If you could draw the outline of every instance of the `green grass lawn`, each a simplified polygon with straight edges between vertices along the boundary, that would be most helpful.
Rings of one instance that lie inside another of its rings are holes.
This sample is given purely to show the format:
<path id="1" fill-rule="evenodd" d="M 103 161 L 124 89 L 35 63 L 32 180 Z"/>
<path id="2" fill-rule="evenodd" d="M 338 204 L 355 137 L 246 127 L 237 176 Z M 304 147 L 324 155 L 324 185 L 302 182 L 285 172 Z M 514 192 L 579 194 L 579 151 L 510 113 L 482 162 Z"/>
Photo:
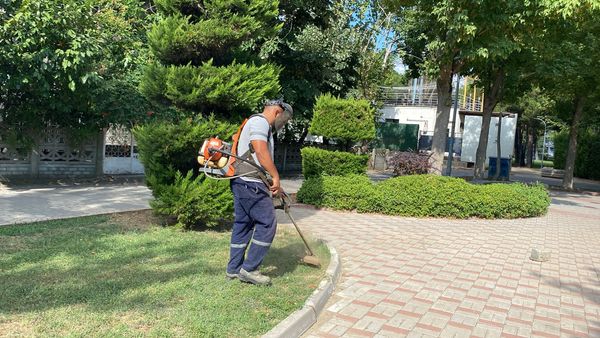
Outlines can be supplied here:
<path id="1" fill-rule="evenodd" d="M 316 248 L 324 267 L 317 269 L 298 264 L 304 248 L 298 237 L 290 228 L 281 226 L 270 252 L 263 265 L 263 271 L 273 278 L 273 287 L 258 287 L 236 281 L 226 281 L 224 274 L 228 257 L 229 231 L 184 232 L 176 229 L 149 225 L 158 221 L 146 212 L 89 217 L 0 227 L 0 334 L 31 336 L 214 336 L 241 337 L 262 335 L 301 306 L 322 278 L 329 258 L 326 246 Z"/>

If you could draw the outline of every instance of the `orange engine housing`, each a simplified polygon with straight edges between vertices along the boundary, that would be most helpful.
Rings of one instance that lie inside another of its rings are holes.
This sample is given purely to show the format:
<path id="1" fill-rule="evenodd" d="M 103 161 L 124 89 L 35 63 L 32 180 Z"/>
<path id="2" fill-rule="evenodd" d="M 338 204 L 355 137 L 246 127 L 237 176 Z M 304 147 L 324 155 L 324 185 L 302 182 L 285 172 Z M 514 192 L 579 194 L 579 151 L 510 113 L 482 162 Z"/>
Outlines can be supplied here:
<path id="1" fill-rule="evenodd" d="M 223 154 L 219 152 L 212 152 L 212 155 L 209 151 L 210 148 L 221 149 L 223 146 L 223 141 L 215 137 L 213 137 L 209 139 L 207 144 L 204 148 L 204 152 L 203 154 L 206 159 L 209 159 L 214 162 L 218 162 L 221 158 Z"/>

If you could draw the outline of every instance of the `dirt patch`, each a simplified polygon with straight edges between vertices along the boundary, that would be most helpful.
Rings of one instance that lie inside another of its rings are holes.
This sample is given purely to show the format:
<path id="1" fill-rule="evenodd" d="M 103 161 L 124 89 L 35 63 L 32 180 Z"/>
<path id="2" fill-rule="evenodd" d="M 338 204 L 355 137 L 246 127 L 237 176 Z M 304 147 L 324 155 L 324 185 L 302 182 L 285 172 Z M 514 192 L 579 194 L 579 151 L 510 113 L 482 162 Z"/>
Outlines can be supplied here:
<path id="1" fill-rule="evenodd" d="M 15 316 L 9 320 L 3 321 L 5 320 L 0 320 L 0 337 L 30 337 L 34 336 L 34 333 L 32 327 L 18 316 Z"/>
<path id="2" fill-rule="evenodd" d="M 166 217 L 155 215 L 152 210 L 148 209 L 148 210 L 131 211 L 127 212 L 122 212 L 116 213 L 109 215 L 111 222 L 118 224 L 126 230 L 146 230 L 152 226 L 164 226 L 167 222 Z"/>
<path id="3" fill-rule="evenodd" d="M 0 236 L 0 245 L 5 253 L 16 253 L 20 251 L 25 250 L 29 248 L 28 241 L 26 236 Z M 1 322 L 0 325 L 1 327 Z"/>

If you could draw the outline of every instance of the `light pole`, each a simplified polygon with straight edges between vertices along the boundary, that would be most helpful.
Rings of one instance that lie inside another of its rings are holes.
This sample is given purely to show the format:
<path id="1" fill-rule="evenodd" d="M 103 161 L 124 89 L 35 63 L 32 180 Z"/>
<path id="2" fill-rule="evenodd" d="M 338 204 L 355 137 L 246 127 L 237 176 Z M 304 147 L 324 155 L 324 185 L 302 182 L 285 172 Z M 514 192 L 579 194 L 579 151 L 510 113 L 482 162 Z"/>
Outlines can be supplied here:
<path id="1" fill-rule="evenodd" d="M 540 169 L 543 169 L 544 165 L 545 148 L 546 138 L 546 121 L 540 118 L 534 118 L 540 121 L 544 124 L 544 131 L 542 152 L 541 167 Z"/>

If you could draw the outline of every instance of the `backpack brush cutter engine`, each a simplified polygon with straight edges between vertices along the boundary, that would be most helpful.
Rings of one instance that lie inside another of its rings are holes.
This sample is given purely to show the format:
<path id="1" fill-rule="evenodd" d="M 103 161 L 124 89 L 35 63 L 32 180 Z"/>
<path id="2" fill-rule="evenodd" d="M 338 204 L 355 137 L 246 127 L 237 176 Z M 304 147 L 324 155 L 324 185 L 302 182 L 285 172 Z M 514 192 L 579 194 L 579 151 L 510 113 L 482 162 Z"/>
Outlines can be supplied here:
<path id="1" fill-rule="evenodd" d="M 201 170 L 208 178 L 221 180 L 223 179 L 230 180 L 238 177 L 249 176 L 259 177 L 268 187 L 272 184 L 271 176 L 260 166 L 254 162 L 252 156 L 246 159 L 235 154 L 237 145 L 235 141 L 233 146 L 221 140 L 217 137 L 213 137 L 205 140 L 199 152 L 197 160 L 202 167 Z M 317 267 L 320 267 L 320 260 L 314 254 L 302 232 L 290 213 L 291 199 L 283 190 L 278 196 L 272 196 L 275 209 L 282 209 L 289 218 L 300 236 L 306 248 L 306 253 L 302 260 L 305 264 Z M 236 172 L 240 162 L 251 165 L 254 170 L 240 173 Z M 235 136 L 233 140 L 238 140 Z"/>

